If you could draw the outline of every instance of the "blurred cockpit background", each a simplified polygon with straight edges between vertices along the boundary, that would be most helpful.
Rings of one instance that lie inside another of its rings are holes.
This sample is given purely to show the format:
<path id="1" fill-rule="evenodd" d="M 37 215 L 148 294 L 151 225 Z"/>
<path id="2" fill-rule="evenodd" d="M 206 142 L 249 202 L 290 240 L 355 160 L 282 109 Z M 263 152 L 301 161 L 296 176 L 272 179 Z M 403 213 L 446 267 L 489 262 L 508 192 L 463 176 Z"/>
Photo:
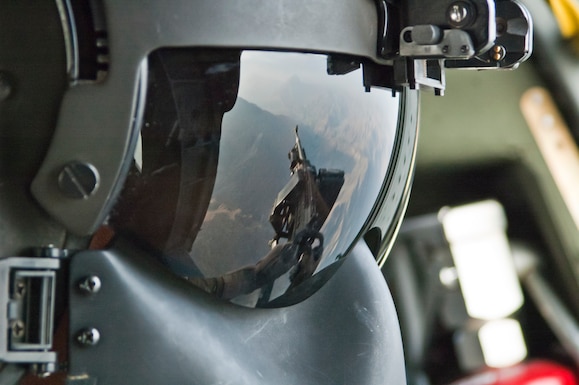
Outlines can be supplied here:
<path id="1" fill-rule="evenodd" d="M 499 384 L 568 385 L 577 384 L 579 361 L 579 166 L 579 3 L 575 0 L 524 0 L 534 20 L 534 51 L 531 59 L 514 71 L 447 71 L 447 90 L 444 97 L 423 93 L 416 173 L 408 211 L 397 242 L 383 269 L 393 294 L 399 315 L 405 348 L 409 384 Z"/>

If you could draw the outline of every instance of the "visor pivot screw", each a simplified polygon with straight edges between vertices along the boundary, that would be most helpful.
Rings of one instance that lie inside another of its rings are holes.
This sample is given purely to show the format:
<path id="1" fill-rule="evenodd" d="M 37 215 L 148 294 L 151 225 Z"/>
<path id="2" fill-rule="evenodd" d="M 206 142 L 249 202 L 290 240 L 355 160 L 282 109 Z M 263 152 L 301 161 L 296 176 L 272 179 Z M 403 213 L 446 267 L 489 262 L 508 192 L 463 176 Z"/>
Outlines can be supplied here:
<path id="1" fill-rule="evenodd" d="M 76 339 L 79 344 L 86 346 L 94 346 L 99 343 L 100 337 L 100 332 L 95 328 L 88 328 L 83 330 L 82 330 L 77 334 Z"/>
<path id="2" fill-rule="evenodd" d="M 90 164 L 81 162 L 71 162 L 63 167 L 58 177 L 58 187 L 62 194 L 71 199 L 87 199 L 97 190 L 99 183 L 99 174 L 95 167 Z"/>
<path id="3" fill-rule="evenodd" d="M 4 72 L 0 72 L 0 101 L 6 100 L 11 95 L 13 90 L 12 83 L 10 80 L 8 75 Z"/>
<path id="4" fill-rule="evenodd" d="M 449 23 L 452 27 L 459 28 L 466 26 L 470 21 L 471 17 L 471 13 L 468 5 L 464 2 L 460 1 L 452 4 L 448 9 L 447 14 L 447 18 Z"/>
<path id="5" fill-rule="evenodd" d="M 84 278 L 79 282 L 78 286 L 80 290 L 86 293 L 90 294 L 94 294 L 98 292 L 100 290 L 101 286 L 101 281 L 99 277 L 95 276 L 89 276 Z"/>

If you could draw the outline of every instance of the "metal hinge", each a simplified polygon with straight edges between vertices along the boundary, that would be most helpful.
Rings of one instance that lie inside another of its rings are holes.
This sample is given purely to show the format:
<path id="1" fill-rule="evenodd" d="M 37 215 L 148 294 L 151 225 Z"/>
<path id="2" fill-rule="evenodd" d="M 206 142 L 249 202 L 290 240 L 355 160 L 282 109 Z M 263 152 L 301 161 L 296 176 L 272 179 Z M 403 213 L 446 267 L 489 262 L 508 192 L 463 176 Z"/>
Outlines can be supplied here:
<path id="1" fill-rule="evenodd" d="M 17 257 L 0 258 L 0 305 L 3 310 L 0 320 L 0 362 L 24 364 L 29 364 L 34 368 L 43 372 L 51 372 L 56 370 L 57 357 L 53 349 L 56 275 L 62 262 L 57 258 Z"/>

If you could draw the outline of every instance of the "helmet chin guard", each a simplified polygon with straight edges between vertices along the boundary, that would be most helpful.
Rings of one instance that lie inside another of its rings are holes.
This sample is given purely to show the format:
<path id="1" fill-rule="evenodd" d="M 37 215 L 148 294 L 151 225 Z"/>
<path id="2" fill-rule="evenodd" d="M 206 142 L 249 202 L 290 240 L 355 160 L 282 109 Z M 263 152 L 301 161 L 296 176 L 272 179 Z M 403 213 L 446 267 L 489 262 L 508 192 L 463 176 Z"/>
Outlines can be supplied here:
<path id="1" fill-rule="evenodd" d="M 143 251 L 121 244 L 109 251 L 84 252 L 76 256 L 71 267 L 72 288 L 70 325 L 71 337 L 69 379 L 70 384 L 103 383 L 111 385 L 131 383 L 143 385 L 165 383 L 203 383 L 230 382 L 240 384 L 322 384 L 353 383 L 366 384 L 405 384 L 403 355 L 396 314 L 384 280 L 367 246 L 360 242 L 331 281 L 314 295 L 297 305 L 275 309 L 249 309 L 225 303 L 196 289 L 184 281 L 178 280 Z M 89 271 L 102 280 L 102 288 L 92 296 L 76 290 L 76 284 L 83 281 Z M 94 346 L 82 341 L 82 332 L 88 329 L 99 331 L 100 339 Z"/>

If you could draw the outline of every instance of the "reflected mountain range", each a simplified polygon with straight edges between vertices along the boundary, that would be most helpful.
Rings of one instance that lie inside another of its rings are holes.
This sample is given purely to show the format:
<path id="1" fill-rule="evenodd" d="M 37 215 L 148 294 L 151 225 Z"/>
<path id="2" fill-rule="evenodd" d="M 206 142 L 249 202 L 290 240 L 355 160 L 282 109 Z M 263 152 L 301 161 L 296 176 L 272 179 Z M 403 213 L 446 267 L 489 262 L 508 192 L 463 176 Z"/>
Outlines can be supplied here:
<path id="1" fill-rule="evenodd" d="M 386 127 L 377 130 L 379 120 L 372 104 L 345 99 L 339 89 L 303 84 L 298 77 L 290 77 L 284 84 L 284 91 L 259 102 L 259 106 L 239 96 L 233 109 L 224 115 L 217 178 L 207 215 L 190 254 L 205 276 L 218 276 L 226 272 L 254 264 L 271 250 L 268 242 L 274 234 L 269 218 L 275 198 L 290 178 L 288 154 L 294 143 L 294 126 L 299 125 L 301 140 L 308 158 L 316 168 L 338 169 L 345 171 L 345 183 L 322 231 L 326 237 L 326 254 L 344 252 L 360 229 L 374 203 L 373 199 L 363 199 L 367 195 L 376 198 L 384 177 L 388 163 L 383 157 L 389 158 L 393 139 L 393 132 Z"/>
<path id="2" fill-rule="evenodd" d="M 269 222 L 269 218 L 275 198 L 288 181 L 290 176 L 288 153 L 295 143 L 294 133 L 295 121 L 285 116 L 272 114 L 238 97 L 235 107 L 224 117 L 217 177 L 210 205 L 204 222 L 195 242 L 191 255 L 202 272 L 208 276 L 217 275 L 230 270 L 254 263 L 270 251 L 268 241 L 272 239 L 274 232 Z M 311 126 L 301 125 L 300 134 L 307 156 L 313 159 L 326 158 L 325 168 L 340 168 L 350 172 L 355 164 L 347 154 L 338 153 L 314 133 Z M 213 271 L 215 267 L 203 264 L 205 258 L 196 259 L 194 255 L 205 255 L 216 252 L 215 241 L 222 246 L 218 249 L 221 255 L 214 257 L 222 261 L 224 265 Z M 333 153 L 332 157 L 323 155 Z"/>

